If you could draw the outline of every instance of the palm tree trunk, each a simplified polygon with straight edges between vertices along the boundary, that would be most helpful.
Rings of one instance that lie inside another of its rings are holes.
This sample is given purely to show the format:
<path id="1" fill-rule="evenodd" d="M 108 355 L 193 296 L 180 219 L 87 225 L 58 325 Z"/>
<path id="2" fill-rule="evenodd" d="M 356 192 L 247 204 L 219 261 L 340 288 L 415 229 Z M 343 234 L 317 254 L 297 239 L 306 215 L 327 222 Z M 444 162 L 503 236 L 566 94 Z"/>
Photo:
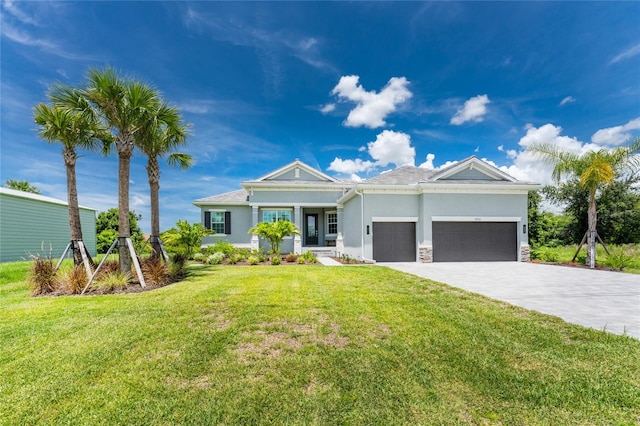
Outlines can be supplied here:
<path id="1" fill-rule="evenodd" d="M 151 212 L 151 238 L 150 238 L 152 250 L 151 256 L 154 260 L 160 258 L 160 254 L 162 249 L 160 245 L 159 204 L 159 184 L 160 170 L 157 157 L 149 156 L 148 160 L 147 169 L 150 190 Z"/>
<path id="2" fill-rule="evenodd" d="M 131 273 L 131 259 L 127 243 L 127 241 L 130 237 L 129 208 L 129 189 L 130 165 L 133 148 L 133 135 L 120 133 L 116 140 L 116 146 L 119 158 L 118 175 L 118 184 L 119 234 L 118 239 L 119 269 L 120 273 L 126 274 Z"/>
<path id="3" fill-rule="evenodd" d="M 596 235 L 597 213 L 595 195 L 595 191 L 591 191 L 589 196 L 588 219 L 587 251 L 587 263 L 590 268 L 595 268 L 596 262 Z"/>
<path id="4" fill-rule="evenodd" d="M 79 246 L 75 242 L 83 239 L 82 234 L 80 215 L 79 209 L 77 189 L 75 168 L 77 157 L 75 150 L 71 149 L 63 149 L 63 157 L 66 168 L 67 182 L 68 209 L 69 219 L 74 261 L 74 266 L 82 265 L 83 261 Z"/>

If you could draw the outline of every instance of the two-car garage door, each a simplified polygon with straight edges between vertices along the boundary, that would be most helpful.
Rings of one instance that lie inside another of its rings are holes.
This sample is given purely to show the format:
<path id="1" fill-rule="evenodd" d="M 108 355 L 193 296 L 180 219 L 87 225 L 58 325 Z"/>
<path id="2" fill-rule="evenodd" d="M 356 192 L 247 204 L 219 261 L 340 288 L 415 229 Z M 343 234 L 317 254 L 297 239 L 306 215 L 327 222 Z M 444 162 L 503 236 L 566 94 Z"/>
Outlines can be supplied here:
<path id="1" fill-rule="evenodd" d="M 433 262 L 478 261 L 517 261 L 517 222 L 433 222 Z"/>
<path id="2" fill-rule="evenodd" d="M 484 261 L 517 261 L 518 252 L 517 247 L 517 222 L 446 222 L 434 221 L 432 224 L 433 262 Z M 416 222 L 373 222 L 373 258 L 379 262 L 416 262 Z"/>

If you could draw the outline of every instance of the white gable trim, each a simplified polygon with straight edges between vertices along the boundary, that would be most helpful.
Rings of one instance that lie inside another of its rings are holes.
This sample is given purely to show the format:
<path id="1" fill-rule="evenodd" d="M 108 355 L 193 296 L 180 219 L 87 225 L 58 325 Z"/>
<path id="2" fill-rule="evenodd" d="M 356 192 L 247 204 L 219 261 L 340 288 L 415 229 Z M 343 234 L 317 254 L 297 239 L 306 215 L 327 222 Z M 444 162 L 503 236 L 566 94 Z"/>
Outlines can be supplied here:
<path id="1" fill-rule="evenodd" d="M 512 182 L 517 182 L 517 180 L 513 177 L 493 166 L 481 160 L 474 156 L 457 164 L 450 169 L 434 177 L 433 181 L 443 180 L 467 169 L 475 169 L 491 178 L 501 180 L 506 180 Z"/>
<path id="2" fill-rule="evenodd" d="M 292 162 L 280 168 L 257 179 L 257 181 L 261 181 L 270 180 L 278 177 L 292 170 L 301 169 L 314 176 L 322 180 L 332 182 L 337 182 L 337 180 L 306 164 L 306 163 L 301 162 L 298 158 Z"/>

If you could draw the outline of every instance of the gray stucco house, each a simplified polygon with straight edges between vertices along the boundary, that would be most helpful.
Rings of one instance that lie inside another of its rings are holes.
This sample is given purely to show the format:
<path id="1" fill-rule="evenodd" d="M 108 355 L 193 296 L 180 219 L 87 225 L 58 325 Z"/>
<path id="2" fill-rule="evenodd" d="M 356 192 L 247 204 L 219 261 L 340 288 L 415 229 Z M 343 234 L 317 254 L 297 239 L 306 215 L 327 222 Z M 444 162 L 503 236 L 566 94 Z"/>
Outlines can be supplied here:
<path id="1" fill-rule="evenodd" d="M 520 181 L 476 157 L 472 156 L 444 169 L 434 170 L 410 166 L 404 166 L 360 182 L 338 180 L 298 160 L 257 179 L 241 182 L 242 189 L 196 200 L 194 204 L 200 208 L 202 224 L 216 233 L 202 240 L 205 247 L 222 238 L 237 246 L 253 248 L 265 247 L 265 242 L 246 232 L 260 221 L 291 220 L 301 231 L 302 235 L 288 238 L 283 245 L 283 252 L 302 252 L 321 249 L 365 260 L 423 262 L 454 261 L 512 261 L 529 260 L 527 209 L 527 191 L 540 189 L 540 184 Z"/>
<path id="2" fill-rule="evenodd" d="M 58 199 L 16 190 L 0 187 L 0 262 L 28 259 L 30 255 L 37 255 L 45 257 L 59 258 L 70 241 L 70 230 L 68 208 L 67 202 Z M 96 210 L 80 206 L 80 214 L 84 244 L 93 257 L 96 253 Z"/>

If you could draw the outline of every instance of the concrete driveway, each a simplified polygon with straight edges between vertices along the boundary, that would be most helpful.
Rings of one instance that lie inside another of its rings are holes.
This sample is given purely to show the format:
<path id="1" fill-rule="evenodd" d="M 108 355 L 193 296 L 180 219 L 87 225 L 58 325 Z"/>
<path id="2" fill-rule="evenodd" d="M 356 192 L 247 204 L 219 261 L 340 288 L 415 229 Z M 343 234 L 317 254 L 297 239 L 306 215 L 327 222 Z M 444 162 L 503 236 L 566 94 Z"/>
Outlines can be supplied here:
<path id="1" fill-rule="evenodd" d="M 620 334 L 625 334 L 640 339 L 640 275 L 559 266 L 520 262 L 473 262 L 467 263 L 457 262 L 455 263 L 382 263 L 378 264 L 440 282 L 536 311 L 560 317 L 568 322 Z"/>

